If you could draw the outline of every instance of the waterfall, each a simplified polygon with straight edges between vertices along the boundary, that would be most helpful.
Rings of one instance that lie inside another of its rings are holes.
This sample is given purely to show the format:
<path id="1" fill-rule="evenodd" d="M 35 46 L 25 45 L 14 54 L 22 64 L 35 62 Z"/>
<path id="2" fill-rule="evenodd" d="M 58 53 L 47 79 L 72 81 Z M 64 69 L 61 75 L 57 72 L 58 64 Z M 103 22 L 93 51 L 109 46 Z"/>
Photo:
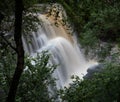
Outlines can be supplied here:
<path id="1" fill-rule="evenodd" d="M 81 52 L 76 41 L 75 37 L 70 35 L 67 31 L 62 24 L 55 25 L 55 23 L 54 19 L 48 17 L 40 13 L 39 18 L 41 22 L 41 25 L 39 25 L 37 32 L 31 32 L 33 33 L 28 36 L 30 37 L 24 37 L 23 35 L 23 42 L 24 48 L 26 52 L 31 54 L 33 56 L 37 53 L 42 52 L 40 51 L 48 50 L 51 55 L 51 63 L 59 65 L 53 74 L 54 77 L 58 79 L 56 82 L 58 88 L 61 88 L 68 85 L 71 81 L 71 77 L 72 75 L 76 75 L 80 77 L 81 79 L 87 72 L 87 68 L 92 65 L 94 64 L 94 62 L 92 63 L 88 62 L 84 57 L 84 56 Z M 27 42 L 29 42 L 30 40 L 30 43 Z M 29 41 L 28 40 L 29 38 Z"/>

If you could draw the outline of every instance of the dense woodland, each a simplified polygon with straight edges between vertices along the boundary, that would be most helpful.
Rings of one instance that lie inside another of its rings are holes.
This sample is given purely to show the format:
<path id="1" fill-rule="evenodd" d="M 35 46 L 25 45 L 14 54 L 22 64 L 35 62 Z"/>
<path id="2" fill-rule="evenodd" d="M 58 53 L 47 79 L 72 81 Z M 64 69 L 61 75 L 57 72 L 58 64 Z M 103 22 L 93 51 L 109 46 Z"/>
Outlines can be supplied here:
<path id="1" fill-rule="evenodd" d="M 120 0 L 56 0 L 58 1 L 52 0 L 0 0 L 0 102 L 58 102 L 62 99 L 62 102 L 120 102 L 120 66 L 119 59 L 120 53 L 119 51 L 110 55 L 110 51 L 114 45 L 118 46 L 118 50 L 120 46 Z M 64 8 L 66 12 L 68 17 L 67 22 L 73 25 L 74 32 L 76 33 L 79 42 L 83 48 L 87 50 L 94 49 L 93 53 L 96 53 L 98 57 L 100 57 L 99 61 L 103 64 L 104 68 L 101 72 L 93 74 L 90 78 L 86 78 L 83 80 L 76 76 L 72 76 L 73 81 L 70 85 L 70 87 L 59 90 L 56 89 L 55 79 L 51 76 L 54 71 L 57 67 L 56 65 L 51 65 L 47 66 L 47 65 L 49 59 L 49 55 L 46 51 L 41 54 L 38 54 L 37 58 L 32 58 L 24 54 L 24 53 L 21 35 L 23 34 L 27 35 L 32 31 L 37 30 L 38 18 L 31 14 L 31 15 L 27 16 L 28 13 L 36 13 L 41 10 L 34 8 L 34 4 L 42 4 L 48 4 L 57 3 L 61 4 Z M 95 50 L 100 48 L 100 43 L 102 42 L 107 43 L 107 46 L 102 47 L 99 53 L 94 52 Z M 54 94 L 50 93 L 47 86 L 52 86 L 55 91 Z M 109 56 L 113 59 L 110 61 L 104 59 Z M 36 65 L 32 65 L 31 62 L 32 60 L 36 62 Z M 25 70 L 27 66 L 29 70 Z"/>

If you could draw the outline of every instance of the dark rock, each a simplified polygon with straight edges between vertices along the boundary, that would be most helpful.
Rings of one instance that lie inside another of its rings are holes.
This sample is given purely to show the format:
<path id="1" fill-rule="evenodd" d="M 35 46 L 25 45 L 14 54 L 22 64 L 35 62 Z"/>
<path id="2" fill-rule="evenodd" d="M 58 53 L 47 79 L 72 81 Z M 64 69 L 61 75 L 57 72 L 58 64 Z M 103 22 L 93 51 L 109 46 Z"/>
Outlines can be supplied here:
<path id="1" fill-rule="evenodd" d="M 93 78 L 91 77 L 95 74 L 94 73 L 102 72 L 104 68 L 103 64 L 97 64 L 99 65 L 95 65 L 89 68 L 88 67 L 87 74 L 82 78 L 86 79 Z"/>

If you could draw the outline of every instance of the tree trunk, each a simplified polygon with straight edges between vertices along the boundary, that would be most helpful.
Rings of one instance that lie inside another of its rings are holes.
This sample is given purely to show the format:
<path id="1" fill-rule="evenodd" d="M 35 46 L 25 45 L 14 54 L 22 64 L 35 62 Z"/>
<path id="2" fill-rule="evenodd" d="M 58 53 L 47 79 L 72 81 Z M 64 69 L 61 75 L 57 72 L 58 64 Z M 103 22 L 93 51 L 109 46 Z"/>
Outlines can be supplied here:
<path id="1" fill-rule="evenodd" d="M 22 0 L 15 0 L 15 23 L 14 27 L 15 25 L 14 34 L 14 38 L 16 46 L 17 56 L 17 64 L 13 78 L 11 84 L 9 91 L 8 96 L 6 100 L 6 102 L 15 102 L 15 98 L 17 90 L 17 89 L 21 75 L 23 71 L 24 67 L 24 51 L 22 41 L 22 36 L 21 38 L 22 34 L 21 35 L 22 31 L 22 16 L 23 8 L 23 4 Z"/>

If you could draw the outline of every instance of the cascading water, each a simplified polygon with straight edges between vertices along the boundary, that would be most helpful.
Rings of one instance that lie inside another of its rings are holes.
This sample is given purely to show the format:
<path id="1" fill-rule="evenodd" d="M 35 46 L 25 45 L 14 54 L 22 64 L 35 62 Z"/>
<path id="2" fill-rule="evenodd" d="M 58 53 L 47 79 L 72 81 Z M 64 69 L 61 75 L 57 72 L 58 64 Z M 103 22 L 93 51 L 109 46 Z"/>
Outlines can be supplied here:
<path id="1" fill-rule="evenodd" d="M 53 72 L 53 76 L 57 78 L 58 79 L 56 83 L 58 88 L 61 88 L 68 85 L 71 82 L 70 77 L 73 75 L 78 75 L 81 79 L 87 72 L 87 68 L 92 65 L 92 64 L 86 61 L 84 57 L 80 51 L 75 38 L 69 35 L 61 24 L 58 24 L 58 26 L 55 25 L 54 20 L 48 18 L 44 15 L 41 15 L 40 13 L 39 17 L 42 23 L 41 24 L 37 32 L 33 32 L 30 36 L 29 38 L 23 37 L 23 42 L 25 50 L 25 51 L 29 53 L 33 56 L 34 56 L 34 54 L 38 53 L 44 50 L 48 50 L 51 55 L 52 55 L 51 62 L 54 64 L 58 64 L 58 66 L 54 73 Z M 29 41 L 26 39 L 30 39 L 30 43 L 26 42 Z"/>

